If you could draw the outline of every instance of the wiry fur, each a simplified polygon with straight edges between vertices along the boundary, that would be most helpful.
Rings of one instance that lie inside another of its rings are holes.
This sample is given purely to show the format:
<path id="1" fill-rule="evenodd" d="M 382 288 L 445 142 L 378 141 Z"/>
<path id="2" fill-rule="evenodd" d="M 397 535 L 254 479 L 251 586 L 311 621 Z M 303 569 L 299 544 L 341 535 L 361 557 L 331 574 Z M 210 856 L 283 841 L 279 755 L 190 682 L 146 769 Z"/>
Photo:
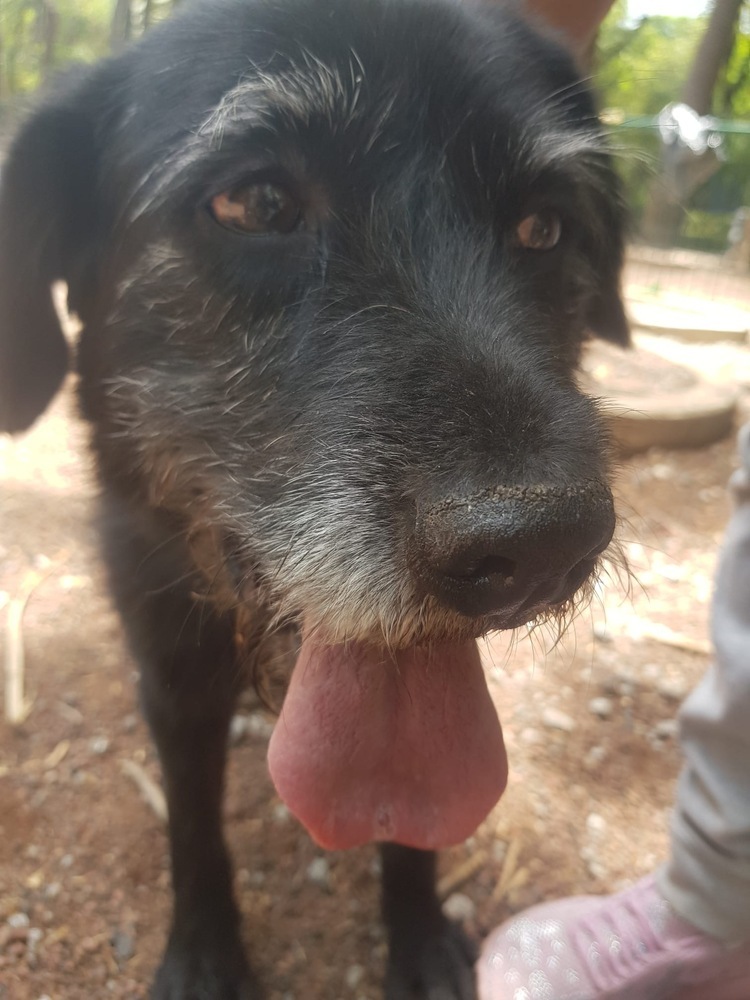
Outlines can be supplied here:
<path id="1" fill-rule="evenodd" d="M 220 830 L 220 789 L 227 726 L 243 673 L 257 673 L 294 647 L 294 627 L 322 643 L 354 641 L 395 648 L 467 638 L 534 620 L 560 620 L 585 597 L 587 583 L 521 611 L 462 612 L 424 583 L 418 533 L 445 501 L 484 505 L 490 490 L 530 511 L 566 494 L 580 496 L 581 520 L 610 501 L 606 439 L 596 404 L 578 392 L 574 369 L 587 331 L 624 343 L 627 332 L 618 290 L 623 238 L 620 195 L 590 96 L 565 53 L 501 9 L 433 0 L 217 0 L 194 4 L 129 51 L 72 82 L 31 118 L 10 153 L 0 194 L 0 429 L 23 430 L 43 411 L 66 371 L 67 351 L 46 292 L 61 277 L 84 324 L 77 360 L 83 413 L 91 423 L 103 497 L 103 533 L 113 589 L 142 669 L 144 706 L 161 754 L 169 797 L 176 898 L 174 926 L 154 995 L 160 1000 L 236 1000 L 260 995 L 239 944 L 229 865 Z M 385 913 L 394 943 L 387 996 L 467 1000 L 472 993 L 467 950 L 441 916 L 432 887 L 433 859 L 389 848 L 385 852 Z M 220 228 L 206 210 L 212 197 L 259 175 L 289 187 L 305 209 L 307 226 L 289 234 L 250 238 Z M 526 252 L 514 239 L 520 220 L 550 206 L 563 217 L 562 242 L 548 253 Z"/>

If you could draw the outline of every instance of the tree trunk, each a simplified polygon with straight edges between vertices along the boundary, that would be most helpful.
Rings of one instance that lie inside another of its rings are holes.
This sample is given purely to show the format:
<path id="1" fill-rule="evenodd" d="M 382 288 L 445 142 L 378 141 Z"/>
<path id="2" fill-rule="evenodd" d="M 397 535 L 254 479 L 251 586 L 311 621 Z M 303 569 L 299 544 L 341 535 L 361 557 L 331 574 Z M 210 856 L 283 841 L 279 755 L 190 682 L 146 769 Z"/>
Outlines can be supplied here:
<path id="1" fill-rule="evenodd" d="M 6 59 L 4 39 L 2 26 L 0 23 L 0 103 L 8 96 L 7 90 L 6 73 Z"/>
<path id="2" fill-rule="evenodd" d="M 734 43 L 736 26 L 744 0 L 714 0 L 708 24 L 699 44 L 686 80 L 679 94 L 679 101 L 688 105 L 700 115 L 706 115 L 711 112 L 713 94 L 721 71 L 730 57 Z M 671 191 L 663 169 L 651 186 L 642 222 L 642 235 L 647 242 L 660 246 L 670 246 L 675 243 L 683 222 L 685 213 L 684 194 L 681 198 Z M 703 182 L 697 181 L 695 189 Z"/>
<path id="3" fill-rule="evenodd" d="M 691 68 L 680 95 L 680 100 L 691 107 L 700 115 L 709 115 L 712 109 L 712 97 L 720 72 L 727 62 L 732 52 L 736 27 L 743 0 L 715 0 L 707 28 L 700 42 Z"/>
<path id="4" fill-rule="evenodd" d="M 48 0 L 43 0 L 39 7 L 38 14 L 38 33 L 42 46 L 42 51 L 40 67 L 43 79 L 48 79 L 55 67 L 55 50 L 57 39 L 59 23 L 59 15 L 54 5 Z"/>
<path id="5" fill-rule="evenodd" d="M 116 0 L 111 26 L 110 41 L 112 51 L 116 53 L 120 51 L 127 43 L 130 40 L 132 32 L 132 22 L 130 0 Z"/>

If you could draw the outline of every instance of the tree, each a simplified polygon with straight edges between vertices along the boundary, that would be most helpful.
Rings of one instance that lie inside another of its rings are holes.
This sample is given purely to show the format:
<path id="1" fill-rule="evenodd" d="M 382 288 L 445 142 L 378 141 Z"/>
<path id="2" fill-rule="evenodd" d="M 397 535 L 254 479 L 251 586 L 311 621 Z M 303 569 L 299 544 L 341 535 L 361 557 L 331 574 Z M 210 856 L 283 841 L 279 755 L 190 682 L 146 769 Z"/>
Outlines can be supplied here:
<path id="1" fill-rule="evenodd" d="M 72 61 L 92 61 L 113 51 L 117 52 L 132 38 L 137 38 L 152 25 L 170 15 L 180 0 L 0 0 L 0 102 L 34 90 L 57 69 Z"/>
<path id="2" fill-rule="evenodd" d="M 133 26 L 131 4 L 130 0 L 116 0 L 112 20 L 110 36 L 110 44 L 113 52 L 119 52 L 127 43 L 131 39 Z"/>
<path id="3" fill-rule="evenodd" d="M 733 49 L 743 0 L 714 0 L 707 26 L 698 46 L 678 99 L 701 115 L 708 115 L 713 107 L 714 93 L 722 71 L 727 65 Z M 642 233 L 647 242 L 663 246 L 673 246 L 685 215 L 685 199 L 692 191 L 676 191 L 667 176 L 667 149 L 662 149 L 662 172 L 652 185 L 642 223 Z M 705 173 L 698 169 L 698 161 L 693 159 L 696 168 L 692 184 L 695 191 L 706 179 Z M 686 159 L 694 155 L 686 150 Z"/>

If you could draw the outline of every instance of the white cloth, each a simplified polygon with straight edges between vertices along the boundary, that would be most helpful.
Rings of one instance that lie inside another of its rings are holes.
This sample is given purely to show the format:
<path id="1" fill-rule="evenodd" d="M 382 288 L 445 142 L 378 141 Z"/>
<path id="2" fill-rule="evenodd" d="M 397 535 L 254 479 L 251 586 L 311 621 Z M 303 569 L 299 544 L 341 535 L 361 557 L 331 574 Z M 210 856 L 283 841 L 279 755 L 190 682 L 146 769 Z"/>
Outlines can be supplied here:
<path id="1" fill-rule="evenodd" d="M 678 783 L 672 826 L 672 851 L 670 861 L 658 874 L 660 890 L 679 915 L 706 933 L 729 942 L 750 941 L 750 425 L 744 426 L 739 437 L 741 466 L 729 482 L 736 505 L 725 536 L 716 579 L 712 615 L 714 664 L 683 705 L 680 717 L 682 747 L 686 761 Z"/>

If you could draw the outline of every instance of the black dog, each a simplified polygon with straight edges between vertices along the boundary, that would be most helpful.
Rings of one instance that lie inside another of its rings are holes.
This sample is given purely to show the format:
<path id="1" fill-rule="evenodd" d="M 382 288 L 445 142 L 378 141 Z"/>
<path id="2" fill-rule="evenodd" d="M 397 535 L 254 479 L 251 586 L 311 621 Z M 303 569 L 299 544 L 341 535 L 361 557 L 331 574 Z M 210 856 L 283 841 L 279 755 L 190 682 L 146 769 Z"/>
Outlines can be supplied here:
<path id="1" fill-rule="evenodd" d="M 157 1000 L 248 1000 L 261 994 L 241 949 L 220 811 L 228 722 L 244 679 L 262 681 L 281 646 L 300 636 L 299 660 L 271 746 L 270 765 L 279 792 L 320 843 L 335 848 L 373 840 L 397 842 L 384 848 L 384 912 L 391 942 L 388 999 L 466 1000 L 474 995 L 470 947 L 442 915 L 433 885 L 434 849 L 467 836 L 497 800 L 506 777 L 502 737 L 482 680 L 474 638 L 565 611 L 594 571 L 614 528 L 605 443 L 596 407 L 576 389 L 575 367 L 587 329 L 618 343 L 628 340 L 618 289 L 623 237 L 621 201 L 589 95 L 564 52 L 507 13 L 437 0 L 218 0 L 194 5 L 120 57 L 96 68 L 32 116 L 10 152 L 0 206 L 0 430 L 21 431 L 43 411 L 65 374 L 69 358 L 47 290 L 61 278 L 84 325 L 77 361 L 82 409 L 91 424 L 102 489 L 105 549 L 112 583 L 141 670 L 143 703 L 162 761 L 169 805 L 175 908 L 169 945 L 154 988 Z"/>

